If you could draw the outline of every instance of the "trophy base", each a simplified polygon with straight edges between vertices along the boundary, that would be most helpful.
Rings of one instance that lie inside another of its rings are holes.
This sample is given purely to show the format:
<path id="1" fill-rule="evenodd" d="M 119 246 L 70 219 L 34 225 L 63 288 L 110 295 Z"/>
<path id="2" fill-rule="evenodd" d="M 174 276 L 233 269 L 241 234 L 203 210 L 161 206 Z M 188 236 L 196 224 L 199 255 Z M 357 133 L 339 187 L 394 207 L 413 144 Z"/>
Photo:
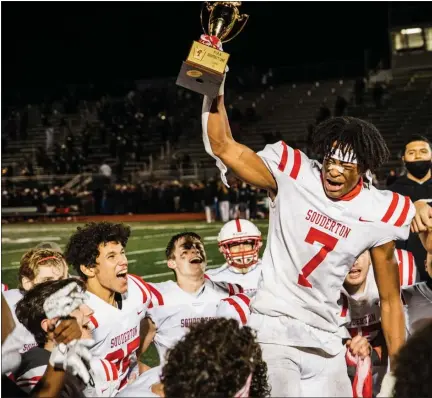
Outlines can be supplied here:
<path id="1" fill-rule="evenodd" d="M 216 72 L 213 72 L 208 69 L 201 66 L 184 61 L 176 82 L 177 85 L 206 96 L 213 98 L 217 97 L 221 85 L 223 81 L 224 75 Z"/>

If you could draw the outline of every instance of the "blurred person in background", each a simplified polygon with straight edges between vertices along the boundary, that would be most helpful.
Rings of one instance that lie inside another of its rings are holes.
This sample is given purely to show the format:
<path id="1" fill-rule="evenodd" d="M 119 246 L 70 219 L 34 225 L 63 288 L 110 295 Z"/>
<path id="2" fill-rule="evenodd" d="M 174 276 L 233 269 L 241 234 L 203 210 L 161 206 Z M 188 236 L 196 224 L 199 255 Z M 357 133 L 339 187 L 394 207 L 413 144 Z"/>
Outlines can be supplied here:
<path id="1" fill-rule="evenodd" d="M 392 191 L 408 197 L 416 204 L 417 201 L 428 202 L 432 202 L 432 175 L 431 171 L 432 163 L 432 144 L 426 137 L 419 135 L 413 135 L 405 142 L 402 160 L 407 170 L 407 174 L 398 178 L 388 189 Z M 423 266 L 426 259 L 426 254 L 418 235 L 412 231 L 407 241 L 399 241 L 396 243 L 398 248 L 404 249 L 413 252 L 419 271 L 421 280 L 425 281 L 430 279 Z"/>

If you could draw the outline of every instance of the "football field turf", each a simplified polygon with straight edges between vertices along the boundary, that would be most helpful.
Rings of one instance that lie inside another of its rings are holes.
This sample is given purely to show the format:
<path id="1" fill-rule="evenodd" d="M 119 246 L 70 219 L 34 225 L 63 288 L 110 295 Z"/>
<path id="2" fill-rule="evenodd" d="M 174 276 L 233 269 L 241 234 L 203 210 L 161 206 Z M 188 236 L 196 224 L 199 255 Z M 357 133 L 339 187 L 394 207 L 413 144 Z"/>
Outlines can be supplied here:
<path id="1" fill-rule="evenodd" d="M 218 233 L 223 224 L 219 223 L 207 224 L 203 222 L 192 221 L 194 222 L 180 222 L 172 223 L 168 222 L 128 223 L 131 227 L 132 232 L 126 249 L 129 265 L 129 272 L 143 277 L 148 282 L 159 282 L 174 278 L 172 272 L 167 268 L 164 252 L 167 244 L 171 236 L 177 233 L 187 231 L 197 232 L 203 239 L 206 249 L 208 260 L 208 268 L 214 268 L 224 263 L 224 257 L 218 252 L 217 239 Z M 79 224 L 75 223 L 65 224 L 26 224 L 6 225 L 2 226 L 1 264 L 2 270 L 2 283 L 8 284 L 10 288 L 17 288 L 17 274 L 21 256 L 29 249 L 44 241 L 50 241 L 58 243 L 63 249 L 69 237 Z M 156 350 L 152 346 L 145 356 L 145 362 L 151 366 L 156 366 L 158 362 Z M 268 227 L 268 222 L 264 220 L 255 223 L 261 231 L 265 245 Z"/>

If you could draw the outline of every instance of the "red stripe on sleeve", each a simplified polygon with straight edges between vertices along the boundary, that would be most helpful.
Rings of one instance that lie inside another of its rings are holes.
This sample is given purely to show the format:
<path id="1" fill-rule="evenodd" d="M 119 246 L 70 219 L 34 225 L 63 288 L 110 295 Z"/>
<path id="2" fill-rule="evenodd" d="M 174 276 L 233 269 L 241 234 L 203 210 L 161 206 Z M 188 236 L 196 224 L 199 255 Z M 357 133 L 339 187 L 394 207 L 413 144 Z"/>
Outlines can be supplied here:
<path id="1" fill-rule="evenodd" d="M 405 196 L 404 199 L 404 206 L 402 212 L 400 216 L 394 225 L 397 227 L 399 227 L 403 225 L 406 220 L 409 210 L 410 205 L 410 201 L 409 197 Z"/>
<path id="2" fill-rule="evenodd" d="M 237 284 L 234 285 L 238 288 L 238 292 L 240 293 L 243 293 L 244 291 L 243 287 L 241 285 Z"/>
<path id="3" fill-rule="evenodd" d="M 224 299 L 228 302 L 233 306 L 238 313 L 240 317 L 242 324 L 245 324 L 247 321 L 246 316 L 243 310 L 239 304 L 234 300 L 231 298 L 226 298 L 228 299 Z"/>
<path id="4" fill-rule="evenodd" d="M 384 216 L 381 221 L 387 223 L 392 216 L 393 215 L 398 203 L 399 199 L 399 195 L 393 192 L 393 195 L 391 203 L 385 215 Z"/>
<path id="5" fill-rule="evenodd" d="M 93 316 L 89 316 L 91 317 L 89 318 L 92 323 L 93 323 L 95 329 L 96 328 L 99 326 L 97 321 L 95 317 L 92 315 Z"/>
<path id="6" fill-rule="evenodd" d="M 158 302 L 159 305 L 164 305 L 164 302 L 162 294 L 154 287 L 152 285 L 148 284 L 147 286 L 148 286 L 151 292 L 156 298 Z"/>
<path id="7" fill-rule="evenodd" d="M 229 283 L 228 284 L 229 294 L 230 296 L 234 294 L 235 293 L 234 290 L 233 286 Z"/>
<path id="8" fill-rule="evenodd" d="M 290 177 L 294 179 L 297 179 L 297 175 L 298 176 L 301 164 L 301 154 L 299 150 L 295 148 L 294 153 L 294 162 L 293 167 L 290 174 Z"/>
<path id="9" fill-rule="evenodd" d="M 282 141 L 283 150 L 280 162 L 278 168 L 279 170 L 283 172 L 285 170 L 288 158 L 288 147 L 286 143 Z"/>
<path id="10" fill-rule="evenodd" d="M 242 293 L 238 294 L 235 296 L 238 297 L 249 307 L 250 303 L 250 298 L 244 294 Z"/>
<path id="11" fill-rule="evenodd" d="M 144 288 L 144 287 L 141 286 L 139 282 L 138 283 L 132 275 L 129 276 L 131 276 L 131 280 L 135 283 L 140 290 L 143 296 L 143 303 L 146 303 L 147 301 L 147 294 Z"/>
<path id="12" fill-rule="evenodd" d="M 109 381 L 111 380 L 109 372 L 107 367 L 105 363 L 103 363 L 105 362 L 101 360 L 101 362 L 103 366 L 106 376 L 106 380 Z"/>
<path id="13" fill-rule="evenodd" d="M 209 276 L 206 274 L 204 276 L 205 279 L 210 280 L 211 280 Z"/>
<path id="14" fill-rule="evenodd" d="M 414 260 L 413 255 L 410 251 L 407 252 L 408 256 L 409 273 L 408 278 L 408 285 L 412 285 L 413 283 L 413 278 L 414 264 Z"/>
<path id="15" fill-rule="evenodd" d="M 238 219 L 235 220 L 236 224 L 237 232 L 242 232 L 240 220 Z"/>

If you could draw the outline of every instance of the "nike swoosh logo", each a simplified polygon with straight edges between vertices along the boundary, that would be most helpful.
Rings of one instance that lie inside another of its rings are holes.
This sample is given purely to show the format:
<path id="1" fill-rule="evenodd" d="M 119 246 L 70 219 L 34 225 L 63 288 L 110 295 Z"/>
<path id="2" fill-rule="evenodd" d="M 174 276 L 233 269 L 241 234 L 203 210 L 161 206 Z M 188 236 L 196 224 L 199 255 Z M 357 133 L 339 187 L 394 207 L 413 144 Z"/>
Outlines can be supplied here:
<path id="1" fill-rule="evenodd" d="M 139 315 L 145 310 L 140 310 L 142 311 L 138 311 L 137 314 L 138 315 Z"/>
<path id="2" fill-rule="evenodd" d="M 360 216 L 359 221 L 364 222 L 373 222 L 373 221 L 361 219 L 363 218 L 361 217 Z"/>
<path id="3" fill-rule="evenodd" d="M 107 388 L 104 389 L 100 391 L 103 393 L 107 390 L 109 389 Z"/>

